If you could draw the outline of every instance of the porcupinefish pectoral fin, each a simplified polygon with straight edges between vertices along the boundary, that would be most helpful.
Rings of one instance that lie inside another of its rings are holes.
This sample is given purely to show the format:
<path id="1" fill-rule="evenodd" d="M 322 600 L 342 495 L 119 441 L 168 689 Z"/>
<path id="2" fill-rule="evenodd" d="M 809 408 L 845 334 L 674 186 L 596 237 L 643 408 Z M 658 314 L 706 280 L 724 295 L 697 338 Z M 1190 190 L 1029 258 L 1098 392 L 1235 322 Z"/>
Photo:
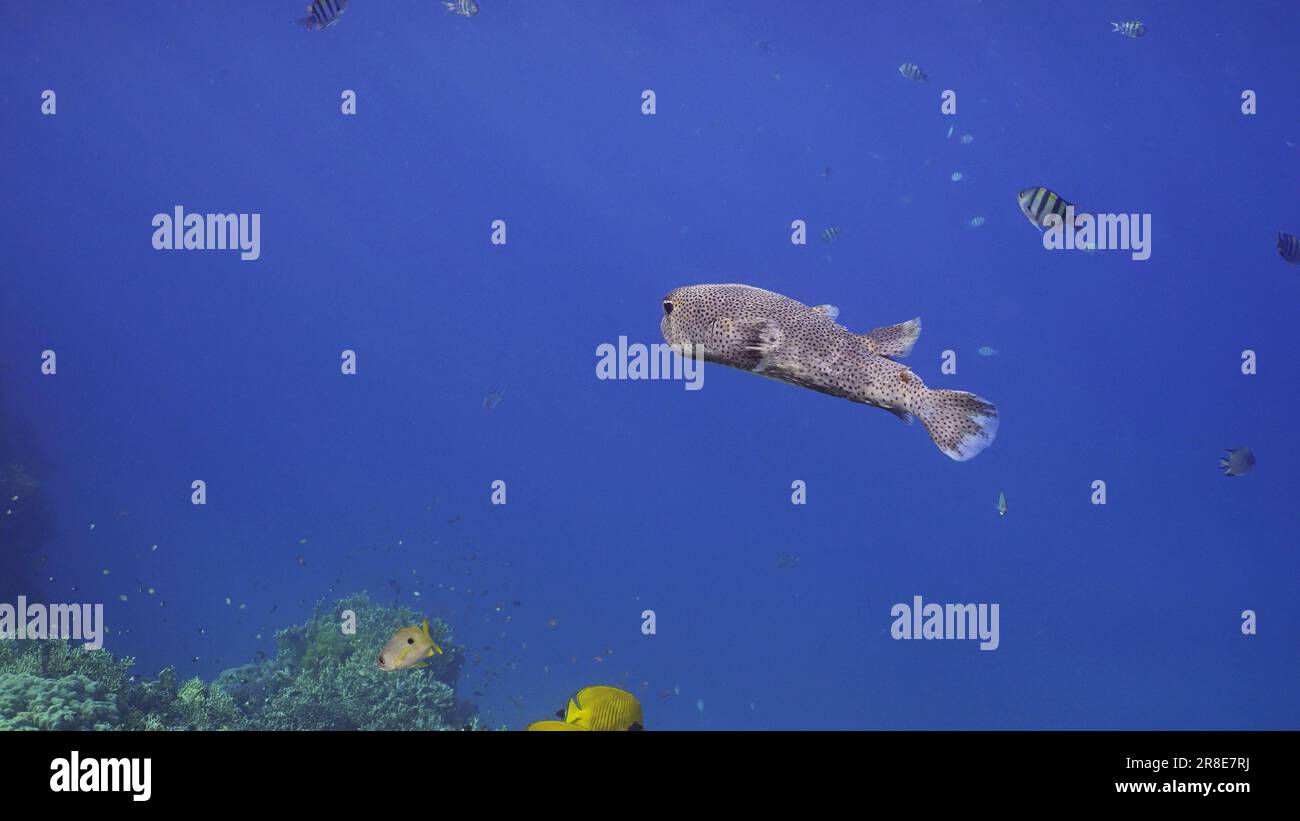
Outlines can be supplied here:
<path id="1" fill-rule="evenodd" d="M 898 408 L 883 408 L 898 418 L 905 424 L 910 425 L 913 423 L 913 415 L 905 411 Z"/>
<path id="2" fill-rule="evenodd" d="M 782 340 L 782 335 L 779 325 L 770 319 L 745 320 L 738 324 L 738 329 L 742 335 L 745 349 L 764 357 L 776 351 L 780 347 Z"/>
<path id="3" fill-rule="evenodd" d="M 800 382 L 807 376 L 808 364 L 797 355 L 797 351 L 791 351 L 784 344 L 784 335 L 778 323 L 768 319 L 746 321 L 739 326 L 746 351 L 754 357 L 748 368 L 755 373 L 780 380 Z"/>
<path id="4" fill-rule="evenodd" d="M 870 350 L 877 355 L 900 358 L 908 356 L 918 338 L 921 331 L 921 321 L 919 317 L 893 326 L 877 328 L 864 335 Z"/>
<path id="5" fill-rule="evenodd" d="M 840 312 L 837 306 L 829 304 L 823 304 L 812 308 L 813 311 L 825 315 L 833 320 L 838 318 Z"/>

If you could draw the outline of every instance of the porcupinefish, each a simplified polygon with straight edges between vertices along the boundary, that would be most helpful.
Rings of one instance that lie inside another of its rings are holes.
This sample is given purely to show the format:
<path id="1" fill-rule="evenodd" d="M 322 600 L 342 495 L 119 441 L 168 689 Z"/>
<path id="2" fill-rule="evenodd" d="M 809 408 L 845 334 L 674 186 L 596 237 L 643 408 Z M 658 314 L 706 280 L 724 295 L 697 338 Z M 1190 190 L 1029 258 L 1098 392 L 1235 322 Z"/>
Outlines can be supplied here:
<path id="1" fill-rule="evenodd" d="M 972 458 L 995 440 L 999 413 L 993 404 L 969 392 L 928 388 L 912 370 L 893 359 L 908 356 L 922 329 L 919 318 L 857 335 L 838 323 L 826 305 L 814 309 L 783 295 L 743 284 L 704 284 L 675 288 L 662 299 L 661 333 L 672 348 L 678 352 L 888 411 L 906 422 L 919 416 L 936 445 L 949 457 L 960 462 Z"/>

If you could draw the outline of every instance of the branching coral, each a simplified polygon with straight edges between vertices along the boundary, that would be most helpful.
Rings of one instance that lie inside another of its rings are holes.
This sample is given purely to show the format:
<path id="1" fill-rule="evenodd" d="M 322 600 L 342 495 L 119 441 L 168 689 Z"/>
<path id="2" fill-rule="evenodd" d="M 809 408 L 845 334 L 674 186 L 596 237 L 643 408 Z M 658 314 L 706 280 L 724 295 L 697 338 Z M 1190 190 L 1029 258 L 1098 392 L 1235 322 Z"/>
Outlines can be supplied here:
<path id="1" fill-rule="evenodd" d="M 0 642 L 0 728 L 118 728 L 140 730 L 276 729 L 281 730 L 364 729 L 422 730 L 478 728 L 471 706 L 455 702 L 454 687 L 463 662 L 463 650 L 453 645 L 451 629 L 440 621 L 430 622 L 430 633 L 445 652 L 428 660 L 428 668 L 381 672 L 376 663 L 379 650 L 397 629 L 422 622 L 422 615 L 407 608 L 375 605 L 363 593 L 319 609 L 309 623 L 278 632 L 276 658 L 224 671 L 210 686 L 197 677 L 179 684 L 174 668 L 164 668 L 156 679 L 133 683 L 126 676 L 133 659 L 117 659 L 105 650 L 88 651 L 57 641 Z"/>
<path id="2" fill-rule="evenodd" d="M 200 678 L 196 677 L 186 682 L 179 690 L 174 704 L 169 712 L 178 719 L 177 723 L 182 726 L 197 730 L 210 730 L 238 728 L 241 717 L 230 696 L 216 687 L 208 688 Z"/>
<path id="3" fill-rule="evenodd" d="M 104 686 L 84 676 L 75 674 L 59 678 L 44 678 L 26 673 L 0 674 L 0 730 L 101 730 L 114 729 L 119 721 L 115 700 Z"/>
<path id="4" fill-rule="evenodd" d="M 88 650 L 80 645 L 73 645 L 62 639 L 0 641 L 0 673 L 23 672 L 46 678 L 59 678 L 71 675 L 81 675 L 98 683 L 115 695 L 121 692 L 126 682 L 128 670 L 135 663 L 131 657 L 117 658 L 103 648 Z"/>
<path id="5" fill-rule="evenodd" d="M 453 687 L 464 659 L 460 650 L 452 645 L 451 629 L 441 621 L 430 622 L 430 634 L 446 653 L 429 659 L 429 668 L 387 672 L 377 669 L 377 651 L 397 629 L 422 622 L 422 616 L 409 608 L 376 606 L 363 594 L 340 601 L 328 609 L 320 609 L 308 624 L 278 632 L 277 668 L 292 674 L 269 696 L 257 725 L 267 729 L 387 729 L 414 730 L 459 729 L 470 720 L 468 711 L 456 707 Z"/>

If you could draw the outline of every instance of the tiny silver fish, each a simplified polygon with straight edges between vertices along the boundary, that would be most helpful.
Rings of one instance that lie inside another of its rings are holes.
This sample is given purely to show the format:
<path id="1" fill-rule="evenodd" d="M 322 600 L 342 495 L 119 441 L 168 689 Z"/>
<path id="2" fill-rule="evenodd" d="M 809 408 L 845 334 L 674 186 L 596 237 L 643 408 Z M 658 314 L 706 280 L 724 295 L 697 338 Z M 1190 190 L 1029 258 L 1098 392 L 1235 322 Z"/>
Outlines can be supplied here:
<path id="1" fill-rule="evenodd" d="M 1112 22 L 1112 33 L 1118 32 L 1129 38 L 1136 39 L 1145 35 L 1146 31 L 1144 24 L 1139 21 L 1128 21 L 1124 22 Z"/>
<path id="2" fill-rule="evenodd" d="M 444 0 L 444 4 L 449 12 L 460 16 L 471 17 L 475 15 L 480 11 L 476 0 Z"/>
<path id="3" fill-rule="evenodd" d="M 928 81 L 929 77 L 920 67 L 910 62 L 906 62 L 900 65 L 899 70 L 900 74 L 905 78 L 913 81 L 920 82 Z"/>

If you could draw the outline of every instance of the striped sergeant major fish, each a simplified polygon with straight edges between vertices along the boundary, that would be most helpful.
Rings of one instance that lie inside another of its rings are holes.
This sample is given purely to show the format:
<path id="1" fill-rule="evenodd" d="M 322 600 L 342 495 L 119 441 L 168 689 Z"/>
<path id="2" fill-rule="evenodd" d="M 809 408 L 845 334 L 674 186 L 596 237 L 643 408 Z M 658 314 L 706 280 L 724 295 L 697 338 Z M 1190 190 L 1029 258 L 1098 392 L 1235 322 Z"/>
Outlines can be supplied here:
<path id="1" fill-rule="evenodd" d="M 310 31 L 326 29 L 338 22 L 346 7 L 348 0 L 314 0 L 307 8 L 307 16 L 299 20 L 298 24 Z"/>
<path id="2" fill-rule="evenodd" d="M 467 17 L 471 17 L 475 15 L 480 11 L 476 0 L 444 0 L 444 4 L 448 12 Z"/>
<path id="3" fill-rule="evenodd" d="M 922 69 L 916 64 L 910 62 L 906 62 L 899 66 L 899 71 L 902 76 L 907 79 L 920 82 L 928 81 L 928 77 Z"/>
<path id="4" fill-rule="evenodd" d="M 1048 227 L 1047 220 L 1050 215 L 1054 214 L 1060 217 L 1061 225 L 1065 225 L 1067 208 L 1072 208 L 1073 204 L 1065 200 L 1047 188 L 1039 186 L 1024 189 L 1018 194 L 1019 205 L 1024 214 L 1040 231 Z"/>
<path id="5" fill-rule="evenodd" d="M 829 243 L 834 241 L 842 234 L 844 229 L 838 226 L 831 226 L 824 230 L 821 235 L 823 242 Z"/>
<path id="6" fill-rule="evenodd" d="M 1128 21 L 1124 22 L 1112 22 L 1112 33 L 1117 32 L 1127 37 L 1135 39 L 1144 36 L 1146 32 L 1144 24 L 1139 21 Z"/>
<path id="7" fill-rule="evenodd" d="M 1296 236 L 1283 232 L 1279 232 L 1277 245 L 1280 256 L 1289 263 L 1294 264 L 1300 264 L 1300 241 Z"/>

